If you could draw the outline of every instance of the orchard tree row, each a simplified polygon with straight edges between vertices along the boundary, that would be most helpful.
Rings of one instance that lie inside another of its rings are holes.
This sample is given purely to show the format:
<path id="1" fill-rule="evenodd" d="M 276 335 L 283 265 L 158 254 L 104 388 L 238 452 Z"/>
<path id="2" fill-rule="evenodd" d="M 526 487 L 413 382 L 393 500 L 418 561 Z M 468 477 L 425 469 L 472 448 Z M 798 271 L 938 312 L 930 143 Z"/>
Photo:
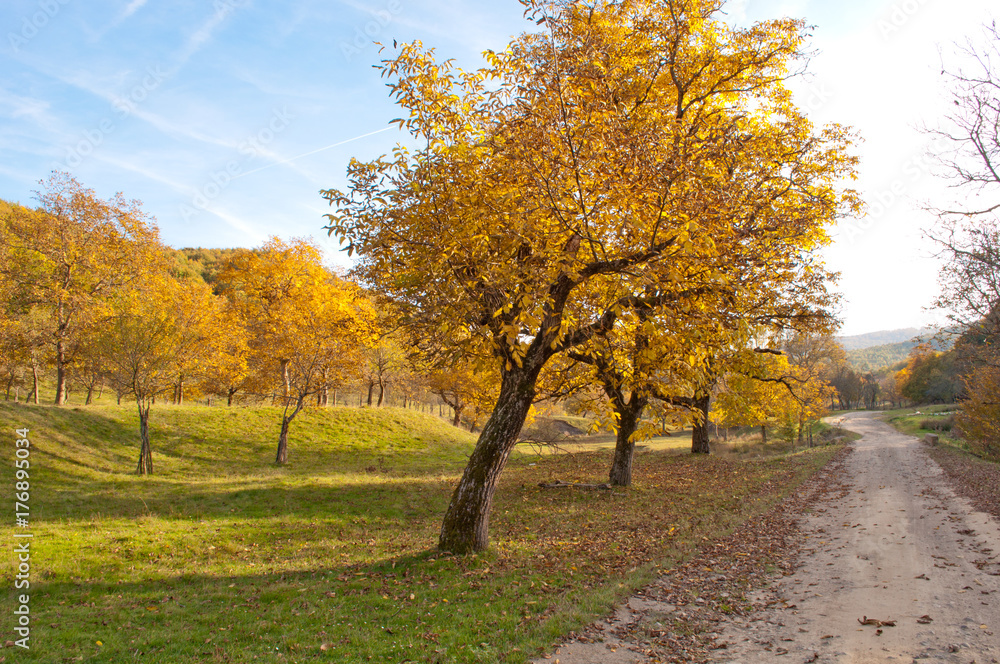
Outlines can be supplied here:
<path id="1" fill-rule="evenodd" d="M 328 270 L 317 244 L 305 239 L 286 241 L 273 238 L 257 249 L 176 251 L 161 244 L 155 222 L 143 212 L 140 203 L 118 195 L 104 201 L 67 173 L 56 172 L 36 192 L 37 208 L 0 202 L 0 348 L 5 399 L 27 387 L 27 401 L 38 403 L 43 376 L 55 383 L 55 405 L 65 404 L 70 384 L 85 393 L 86 404 L 105 388 L 135 401 L 139 413 L 141 449 L 138 473 L 153 472 L 148 428 L 150 409 L 158 399 L 181 404 L 189 395 L 216 397 L 226 402 L 274 403 L 282 407 L 276 463 L 287 462 L 289 428 L 296 415 L 309 405 L 325 406 L 346 388 L 354 389 L 359 405 L 382 406 L 391 389 L 405 402 L 417 398 L 449 405 L 455 423 L 474 428 L 484 420 L 493 399 L 492 373 L 475 370 L 471 363 L 437 368 L 425 363 L 413 345 L 394 329 L 392 307 L 368 297 L 355 283 Z"/>
<path id="2" fill-rule="evenodd" d="M 175 252 L 160 243 L 156 225 L 137 203 L 118 195 L 104 202 L 66 173 L 55 173 L 37 194 L 36 210 L 6 203 L 0 211 L 0 246 L 2 266 L 2 341 L 8 398 L 11 384 L 25 368 L 32 377 L 29 398 L 38 402 L 39 371 L 50 366 L 55 375 L 55 404 L 63 404 L 70 379 L 87 389 L 87 400 L 104 385 L 135 400 L 139 415 L 141 446 L 138 473 L 153 472 L 148 427 L 150 409 L 157 397 L 181 402 L 188 387 L 231 400 L 237 393 L 268 397 L 283 408 L 276 461 L 286 461 L 289 424 L 312 397 L 355 377 L 365 362 L 365 353 L 378 344 L 379 326 L 373 304 L 356 285 L 324 268 L 322 254 L 312 241 L 272 239 L 256 250 L 233 250 L 215 277 L 213 290 L 200 275 L 186 275 L 178 267 Z"/>

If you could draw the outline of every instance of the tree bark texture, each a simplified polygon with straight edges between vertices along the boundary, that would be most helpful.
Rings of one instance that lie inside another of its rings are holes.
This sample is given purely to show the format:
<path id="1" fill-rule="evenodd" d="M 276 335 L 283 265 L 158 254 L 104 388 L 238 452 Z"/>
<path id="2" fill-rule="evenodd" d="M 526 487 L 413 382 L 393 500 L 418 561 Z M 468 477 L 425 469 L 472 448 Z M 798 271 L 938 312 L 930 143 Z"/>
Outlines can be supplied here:
<path id="1" fill-rule="evenodd" d="M 148 424 L 150 405 L 141 403 L 137 404 L 139 419 L 141 445 L 139 461 L 137 467 L 137 474 L 142 475 L 149 475 L 153 474 L 153 468 L 150 443 L 149 438 Z"/>
<path id="2" fill-rule="evenodd" d="M 55 405 L 64 405 L 66 397 L 67 365 L 64 344 L 62 339 L 58 339 L 56 346 L 56 359 L 57 379 L 55 399 Z"/>
<path id="3" fill-rule="evenodd" d="M 283 417 L 281 427 L 275 463 L 281 465 L 287 463 L 288 457 L 288 446 L 287 441 L 290 422 L 290 417 Z"/>
<path id="4" fill-rule="evenodd" d="M 697 416 L 693 424 L 692 437 L 692 453 L 697 454 L 710 454 L 709 437 L 709 421 L 710 395 L 700 395 L 695 400 L 695 409 Z"/>
<path id="5" fill-rule="evenodd" d="M 609 483 L 614 486 L 630 486 L 632 477 L 632 470 L 635 447 L 633 437 L 648 400 L 633 393 L 627 405 L 622 399 L 614 399 L 615 408 L 619 415 L 616 445 L 612 464 L 609 475 Z"/>
<path id="6" fill-rule="evenodd" d="M 280 369 L 283 385 L 283 391 L 284 403 L 286 405 L 291 392 L 289 369 L 288 367 L 289 363 L 289 359 L 282 359 L 280 362 Z"/>
<path id="7" fill-rule="evenodd" d="M 489 542 L 488 531 L 489 515 L 499 478 L 520 433 L 535 394 L 535 383 L 538 371 L 528 371 L 518 368 L 505 373 L 496 405 L 479 438 L 461 479 L 454 492 L 443 522 L 438 546 L 441 550 L 462 554 L 486 549 Z"/>

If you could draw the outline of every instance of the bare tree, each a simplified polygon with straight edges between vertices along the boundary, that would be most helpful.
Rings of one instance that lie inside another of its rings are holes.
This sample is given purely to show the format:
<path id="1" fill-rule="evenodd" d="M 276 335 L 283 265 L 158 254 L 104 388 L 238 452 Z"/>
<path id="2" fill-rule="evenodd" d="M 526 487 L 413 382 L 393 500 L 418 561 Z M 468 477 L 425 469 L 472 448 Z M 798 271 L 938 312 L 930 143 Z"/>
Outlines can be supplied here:
<path id="1" fill-rule="evenodd" d="M 939 246 L 946 263 L 940 277 L 942 291 L 934 305 L 946 312 L 956 331 L 993 339 L 1000 338 L 1000 186 L 1000 33 L 995 22 L 983 27 L 982 38 L 969 38 L 955 49 L 965 64 L 950 69 L 945 65 L 942 73 L 949 78 L 954 109 L 937 128 L 928 130 L 937 147 L 935 159 L 962 201 L 953 205 L 931 208 L 941 222 L 929 235 Z M 996 365 L 998 358 L 979 357 Z"/>
<path id="2" fill-rule="evenodd" d="M 946 312 L 959 339 L 956 343 L 965 391 L 962 410 L 956 417 L 957 427 L 967 439 L 973 452 L 988 457 L 997 456 L 1000 445 L 1000 433 L 996 425 L 1000 418 L 1000 406 L 996 396 L 1000 391 L 1000 351 L 996 348 L 1000 337 L 1000 32 L 994 22 L 984 27 L 981 41 L 969 39 L 957 49 L 969 65 L 944 72 L 950 79 L 955 110 L 944 119 L 943 127 L 930 132 L 944 147 L 936 157 L 953 186 L 964 198 L 961 204 L 935 210 L 941 226 L 929 234 L 939 245 L 946 264 L 940 278 L 942 291 L 935 304 Z"/>

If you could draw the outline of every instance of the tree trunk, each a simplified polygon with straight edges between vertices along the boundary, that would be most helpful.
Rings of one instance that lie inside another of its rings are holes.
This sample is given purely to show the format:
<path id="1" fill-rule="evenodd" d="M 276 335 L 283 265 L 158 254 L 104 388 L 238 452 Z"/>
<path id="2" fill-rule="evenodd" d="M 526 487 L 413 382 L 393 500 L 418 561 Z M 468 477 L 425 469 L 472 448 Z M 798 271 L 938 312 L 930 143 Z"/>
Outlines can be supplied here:
<path id="1" fill-rule="evenodd" d="M 460 554 L 486 549 L 489 543 L 488 530 L 489 515 L 495 490 L 501 473 L 516 442 L 534 398 L 538 369 L 527 371 L 521 367 L 505 372 L 496 405 L 479 438 L 461 479 L 454 492 L 442 524 L 438 549 Z"/>
<path id="2" fill-rule="evenodd" d="M 59 338 L 56 344 L 56 357 L 57 379 L 55 398 L 54 405 L 64 405 L 66 398 L 67 364 L 63 339 Z"/>
<path id="3" fill-rule="evenodd" d="M 460 405 L 459 407 L 453 407 L 454 415 L 452 424 L 457 427 L 459 427 L 461 422 L 461 413 L 464 408 L 464 405 Z"/>
<path id="4" fill-rule="evenodd" d="M 87 390 L 85 401 L 85 405 L 91 405 L 93 396 L 94 386 L 92 383 L 88 385 Z"/>
<path id="5" fill-rule="evenodd" d="M 284 405 L 287 405 L 291 391 L 289 369 L 288 371 L 289 359 L 282 359 L 280 362 L 280 368 L 283 386 L 283 401 Z"/>
<path id="6" fill-rule="evenodd" d="M 767 435 L 766 426 L 765 424 L 761 424 L 762 444 L 767 444 Z"/>
<path id="7" fill-rule="evenodd" d="M 709 437 L 709 423 L 710 395 L 704 395 L 695 398 L 695 409 L 698 416 L 694 421 L 692 433 L 692 454 L 710 454 Z"/>
<path id="8" fill-rule="evenodd" d="M 233 397 L 236 391 L 237 390 L 231 387 L 227 391 L 227 406 L 231 408 L 233 401 Z"/>
<path id="9" fill-rule="evenodd" d="M 385 388 L 384 384 L 380 383 L 379 386 L 379 394 L 377 403 L 377 407 L 381 407 L 383 404 L 385 393 Z"/>
<path id="10" fill-rule="evenodd" d="M 373 404 L 374 382 L 370 381 L 368 384 L 368 389 L 367 404 L 370 408 Z M 359 399 L 359 406 L 361 405 Z"/>
<path id="11" fill-rule="evenodd" d="M 183 405 L 184 395 L 184 376 L 180 375 L 178 378 L 177 389 L 177 399 L 176 403 L 179 405 Z"/>
<path id="12" fill-rule="evenodd" d="M 33 363 L 32 368 L 33 385 L 33 389 L 32 393 L 34 404 L 38 405 L 39 401 L 38 387 L 39 379 L 38 374 L 37 365 Z"/>
<path id="13" fill-rule="evenodd" d="M 279 465 L 287 463 L 288 457 L 288 447 L 287 442 L 290 420 L 288 417 L 283 417 L 281 427 L 275 463 Z"/>
<path id="14" fill-rule="evenodd" d="M 632 437 L 638 426 L 639 421 L 648 401 L 633 393 L 628 403 L 624 403 L 623 399 L 615 399 L 615 408 L 619 416 L 616 445 L 612 464 L 609 475 L 610 484 L 614 486 L 630 486 L 631 482 L 635 443 Z"/>
<path id="15" fill-rule="evenodd" d="M 148 422 L 150 406 L 149 404 L 144 405 L 141 401 L 137 401 L 137 405 L 139 418 L 141 446 L 140 455 L 136 473 L 140 475 L 149 475 L 153 474 L 153 469 L 148 428 Z"/>
<path id="16" fill-rule="evenodd" d="M 296 401 L 294 410 L 289 415 L 287 401 L 283 415 L 275 463 L 279 465 L 285 464 L 288 459 L 288 446 L 287 441 L 290 424 L 303 407 L 307 394 L 300 394 Z"/>

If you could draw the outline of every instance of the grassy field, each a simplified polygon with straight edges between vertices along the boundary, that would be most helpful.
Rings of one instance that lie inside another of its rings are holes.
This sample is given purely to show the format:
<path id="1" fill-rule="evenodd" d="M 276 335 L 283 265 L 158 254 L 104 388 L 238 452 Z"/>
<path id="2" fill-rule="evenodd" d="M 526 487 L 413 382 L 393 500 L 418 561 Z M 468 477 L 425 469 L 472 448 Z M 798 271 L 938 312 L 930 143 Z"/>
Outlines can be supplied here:
<path id="1" fill-rule="evenodd" d="M 824 447 L 771 458 L 700 457 L 648 449 L 637 454 L 634 487 L 610 492 L 541 489 L 543 480 L 604 481 L 611 458 L 606 450 L 539 456 L 519 451 L 513 456 L 498 493 L 491 524 L 492 547 L 484 554 L 456 558 L 434 551 L 440 519 L 475 438 L 435 417 L 404 410 L 339 408 L 306 411 L 293 423 L 288 466 L 272 465 L 280 416 L 271 408 L 154 407 L 151 424 L 155 476 L 142 478 L 131 474 L 138 457 L 135 410 L 111 405 L 57 408 L 0 403 L 0 418 L 5 423 L 0 468 L 14 497 L 15 428 L 30 428 L 30 529 L 7 527 L 8 552 L 0 557 L 0 567 L 7 582 L 0 628 L 4 639 L 15 640 L 15 597 L 30 593 L 31 649 L 6 648 L 7 662 L 521 662 L 548 647 L 559 636 L 607 612 L 622 597 L 755 513 L 767 509 L 828 459 L 835 448 Z M 12 588 L 18 564 L 13 534 L 31 532 L 30 591 Z"/>
<path id="2" fill-rule="evenodd" d="M 956 405 L 930 405 L 884 411 L 882 419 L 901 432 L 922 438 L 926 433 L 933 433 L 939 436 L 940 442 L 963 450 L 968 449 L 963 440 L 952 434 L 951 430 L 942 430 L 941 428 L 956 409 Z M 934 425 L 933 429 L 926 425 Z"/>

